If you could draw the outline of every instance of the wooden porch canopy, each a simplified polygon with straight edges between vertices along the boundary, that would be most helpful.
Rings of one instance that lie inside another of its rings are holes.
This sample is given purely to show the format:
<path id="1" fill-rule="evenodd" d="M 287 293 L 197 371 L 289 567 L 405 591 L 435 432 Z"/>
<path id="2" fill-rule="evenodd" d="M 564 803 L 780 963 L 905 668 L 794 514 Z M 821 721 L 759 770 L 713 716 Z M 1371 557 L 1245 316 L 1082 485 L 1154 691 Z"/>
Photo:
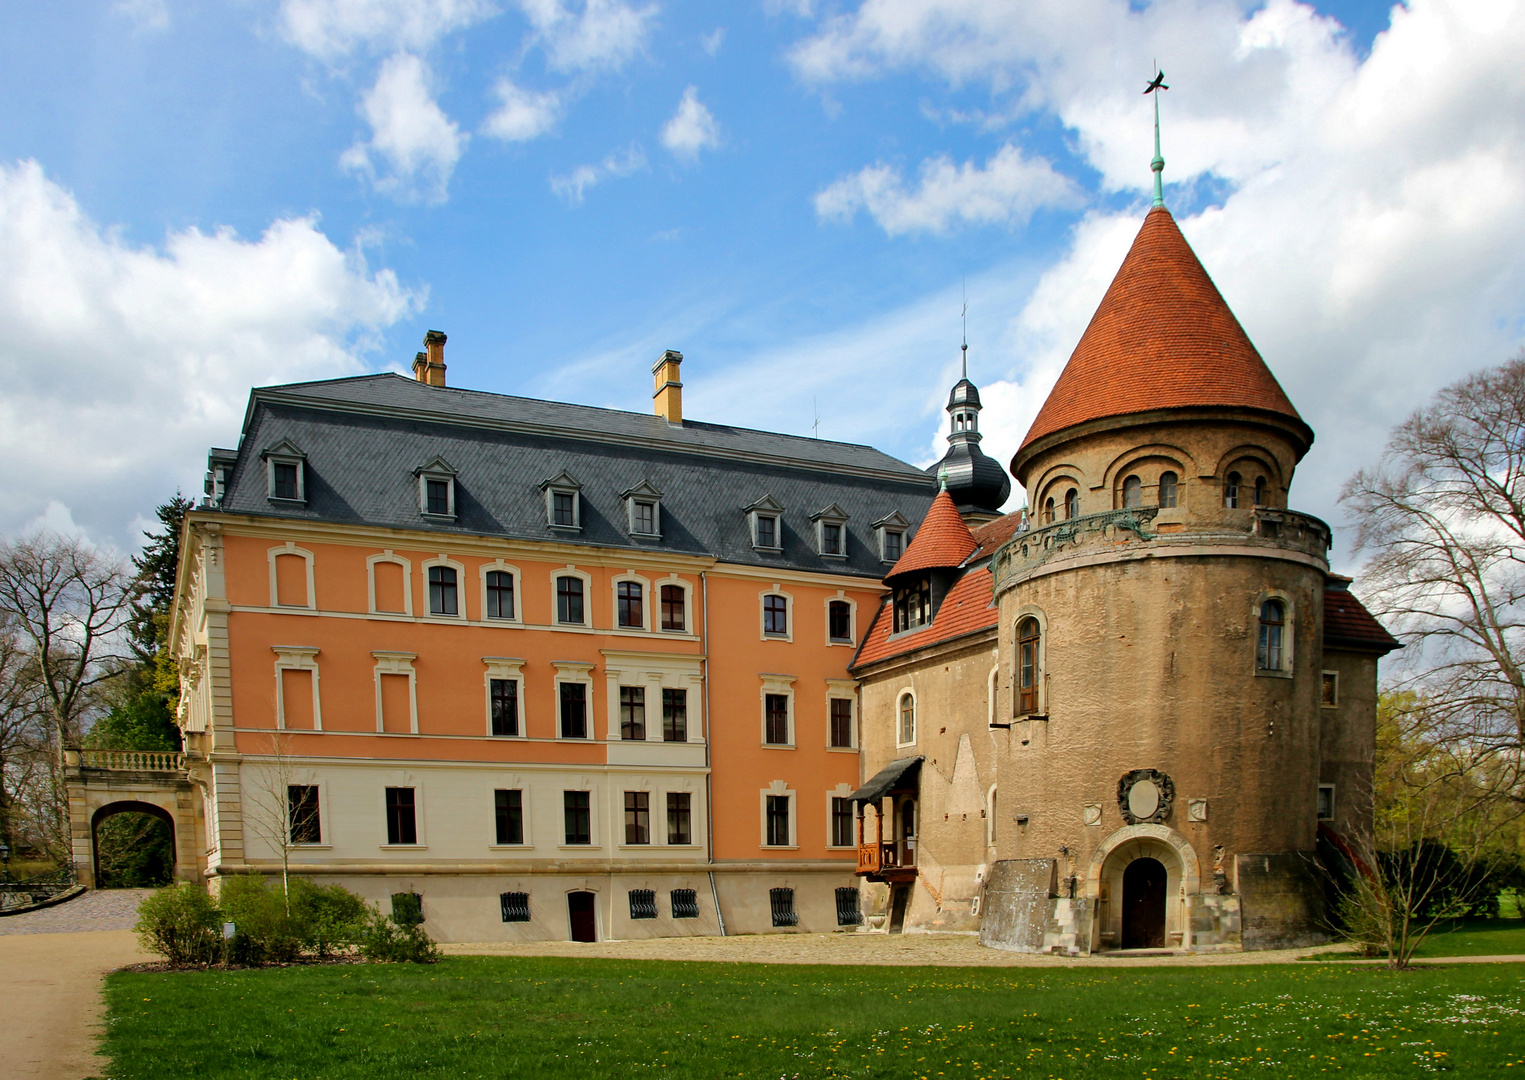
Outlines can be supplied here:
<path id="1" fill-rule="evenodd" d="M 890 791 L 914 787 L 919 778 L 919 770 L 925 756 L 918 756 L 895 760 L 884 767 L 859 789 L 849 796 L 860 808 L 867 803 L 879 803 Z"/>

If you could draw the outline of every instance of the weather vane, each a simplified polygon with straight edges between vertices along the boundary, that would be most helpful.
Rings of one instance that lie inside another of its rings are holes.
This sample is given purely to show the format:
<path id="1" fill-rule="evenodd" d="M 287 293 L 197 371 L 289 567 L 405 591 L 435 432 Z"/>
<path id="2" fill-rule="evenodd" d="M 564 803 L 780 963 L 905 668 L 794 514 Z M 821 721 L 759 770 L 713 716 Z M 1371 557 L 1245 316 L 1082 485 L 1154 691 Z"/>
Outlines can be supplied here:
<path id="1" fill-rule="evenodd" d="M 963 305 L 961 315 L 961 319 L 963 327 L 961 351 L 962 363 L 962 377 L 967 380 L 967 291 L 966 282 L 960 282 L 963 293 Z"/>
<path id="2" fill-rule="evenodd" d="M 1154 125 L 1155 141 L 1155 153 L 1151 163 L 1151 168 L 1154 174 L 1154 194 L 1153 207 L 1164 207 L 1162 180 L 1164 161 L 1161 152 L 1159 114 L 1159 91 L 1168 90 L 1169 86 L 1163 82 L 1163 73 L 1156 64 L 1156 74 L 1143 93 L 1146 95 L 1153 94 L 1155 119 Z"/>

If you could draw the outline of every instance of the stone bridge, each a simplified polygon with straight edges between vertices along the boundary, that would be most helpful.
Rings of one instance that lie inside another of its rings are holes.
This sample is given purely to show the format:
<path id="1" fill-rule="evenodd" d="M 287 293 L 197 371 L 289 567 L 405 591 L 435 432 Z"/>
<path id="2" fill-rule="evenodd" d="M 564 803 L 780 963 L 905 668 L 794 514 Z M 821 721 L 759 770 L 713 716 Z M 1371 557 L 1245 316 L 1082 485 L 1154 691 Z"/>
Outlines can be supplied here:
<path id="1" fill-rule="evenodd" d="M 200 856 L 204 847 L 204 828 L 198 812 L 200 800 L 186 771 L 184 754 L 176 752 L 122 751 L 65 749 L 64 775 L 67 789 L 73 859 L 80 884 L 94 888 L 98 874 L 97 830 L 101 822 L 121 812 L 147 813 L 167 822 L 172 828 L 176 880 L 200 881 Z"/>

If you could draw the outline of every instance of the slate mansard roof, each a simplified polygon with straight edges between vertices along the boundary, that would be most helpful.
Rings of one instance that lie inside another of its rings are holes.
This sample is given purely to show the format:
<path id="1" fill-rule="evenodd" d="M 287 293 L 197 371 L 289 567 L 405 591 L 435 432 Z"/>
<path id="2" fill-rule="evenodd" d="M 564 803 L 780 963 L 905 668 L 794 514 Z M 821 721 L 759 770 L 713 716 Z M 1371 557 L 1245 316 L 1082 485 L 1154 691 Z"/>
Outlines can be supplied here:
<path id="1" fill-rule="evenodd" d="M 869 447 L 690 421 L 675 426 L 658 416 L 427 385 L 399 375 L 386 374 L 253 389 L 235 462 L 221 505 L 226 512 L 313 521 L 708 555 L 726 562 L 878 577 L 885 573 L 872 523 L 897 511 L 913 522 L 922 519 L 936 492 L 935 481 L 917 468 Z M 305 454 L 305 505 L 271 501 L 261 454 L 285 440 Z M 441 457 L 456 471 L 456 519 L 426 519 L 420 512 L 416 470 Z M 581 484 L 581 532 L 571 533 L 549 527 L 542 484 L 564 472 Z M 645 481 L 661 493 L 660 539 L 632 539 L 623 493 Z M 769 495 L 782 506 L 782 553 L 755 551 L 745 508 Z M 835 503 L 847 514 L 848 558 L 825 558 L 818 554 L 812 514 Z"/>

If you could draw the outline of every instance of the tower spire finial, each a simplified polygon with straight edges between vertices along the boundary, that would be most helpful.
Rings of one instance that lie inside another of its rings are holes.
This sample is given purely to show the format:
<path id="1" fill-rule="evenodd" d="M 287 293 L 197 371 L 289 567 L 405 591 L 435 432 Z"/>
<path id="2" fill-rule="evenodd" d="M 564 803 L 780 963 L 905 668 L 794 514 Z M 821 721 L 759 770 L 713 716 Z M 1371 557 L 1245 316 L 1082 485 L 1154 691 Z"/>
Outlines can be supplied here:
<path id="1" fill-rule="evenodd" d="M 967 380 L 967 294 L 966 283 L 963 287 L 964 297 L 961 318 L 963 328 L 961 349 L 962 365 L 962 377 Z"/>
<path id="2" fill-rule="evenodd" d="M 1164 207 L 1162 179 L 1163 168 L 1165 163 L 1161 152 L 1159 110 L 1159 91 L 1168 90 L 1169 86 L 1163 83 L 1163 73 L 1155 63 L 1155 76 L 1143 93 L 1154 95 L 1154 121 L 1155 153 L 1150 165 L 1154 175 L 1154 190 L 1153 207 Z"/>

